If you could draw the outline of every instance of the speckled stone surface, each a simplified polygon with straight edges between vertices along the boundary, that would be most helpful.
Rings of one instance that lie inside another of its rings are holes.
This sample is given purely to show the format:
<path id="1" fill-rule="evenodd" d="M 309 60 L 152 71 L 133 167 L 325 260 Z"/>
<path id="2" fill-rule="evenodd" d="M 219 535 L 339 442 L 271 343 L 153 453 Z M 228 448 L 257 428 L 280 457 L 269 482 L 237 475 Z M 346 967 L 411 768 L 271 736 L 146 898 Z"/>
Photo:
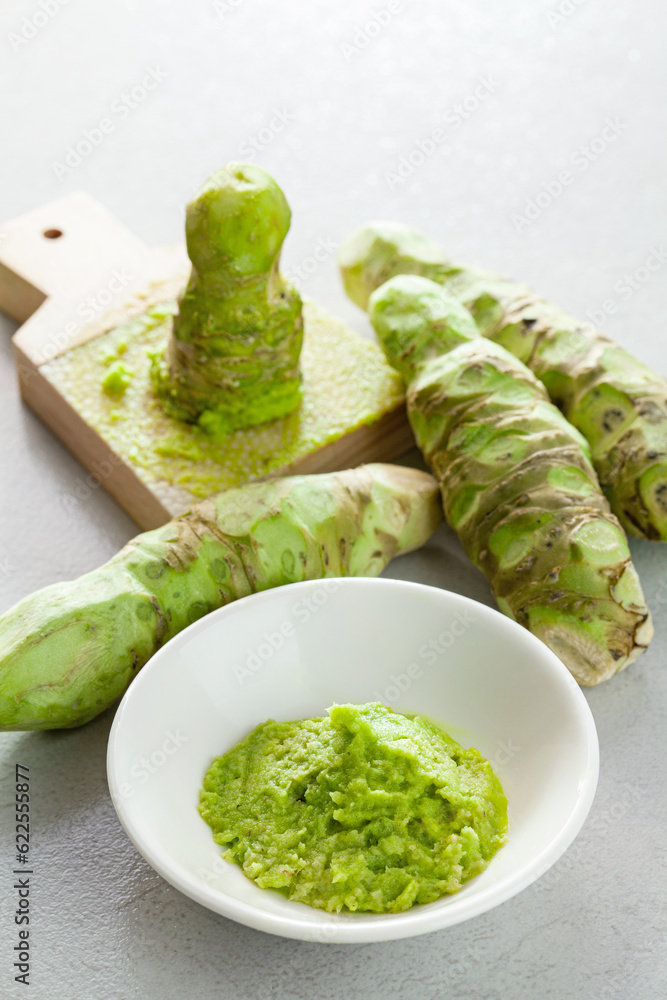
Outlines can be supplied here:
<path id="1" fill-rule="evenodd" d="M 391 217 L 422 227 L 460 259 L 518 277 L 569 310 L 595 320 L 663 374 L 667 374 L 667 272 L 664 108 L 667 104 L 664 50 L 667 14 L 658 0 L 513 3 L 413 0 L 357 4 L 349 0 L 222 0 L 45 3 L 58 11 L 33 31 L 23 18 L 42 20 L 38 2 L 8 0 L 2 5 L 1 58 L 5 154 L 0 161 L 0 219 L 11 218 L 77 187 L 90 191 L 149 244 L 180 240 L 184 202 L 205 176 L 226 159 L 252 159 L 274 172 L 293 207 L 294 221 L 282 255 L 285 269 L 305 293 L 367 333 L 366 319 L 342 296 L 331 249 L 368 218 Z M 356 997 L 373 1000 L 654 1000 L 665 995 L 665 733 L 667 640 L 667 547 L 633 541 L 632 548 L 657 625 L 651 652 L 601 688 L 586 691 L 601 740 L 601 781 L 589 822 L 560 864 L 533 887 L 489 914 L 449 930 L 397 943 L 346 947 L 299 943 L 262 935 L 207 912 L 169 887 L 144 863 L 119 827 L 107 792 L 104 761 L 110 714 L 78 732 L 0 736 L 3 817 L 0 835 L 0 996 L 26 996 L 25 986 L 13 983 L 13 820 L 10 779 L 16 760 L 30 765 L 32 777 L 32 996 L 42 1000 L 179 1000 L 183 997 L 223 1000 L 316 1000 Z M 0 377 L 3 474 L 0 495 L 0 608 L 36 588 L 86 571 L 107 558 L 135 532 L 135 527 L 18 399 L 8 343 L 14 325 L 2 318 Z M 443 528 L 425 550 L 394 563 L 388 574 L 451 588 L 490 604 L 486 582 L 466 561 L 451 533 Z M 105 117 L 114 127 L 68 174 L 54 166 Z M 131 93 L 152 70 L 155 89 Z"/>

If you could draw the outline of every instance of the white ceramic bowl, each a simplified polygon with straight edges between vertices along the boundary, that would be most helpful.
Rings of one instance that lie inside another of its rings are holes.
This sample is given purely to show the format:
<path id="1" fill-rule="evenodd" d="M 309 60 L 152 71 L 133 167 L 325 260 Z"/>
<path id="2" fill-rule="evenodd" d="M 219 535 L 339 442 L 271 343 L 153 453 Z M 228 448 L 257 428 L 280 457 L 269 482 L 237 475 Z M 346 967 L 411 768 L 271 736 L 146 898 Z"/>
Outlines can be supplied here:
<path id="1" fill-rule="evenodd" d="M 598 776 L 598 744 L 591 712 L 575 681 L 554 654 L 530 633 L 497 612 L 457 594 L 417 584 L 386 579 L 345 579 L 301 583 L 255 595 L 208 615 L 174 638 L 150 660 L 126 693 L 113 723 L 108 748 L 108 783 L 122 825 L 142 855 L 173 886 L 211 910 L 263 931 L 306 940 L 356 943 L 406 937 L 453 925 L 494 907 L 518 893 L 553 865 L 576 836 L 591 806 Z M 466 746 L 474 745 L 493 763 L 509 799 L 509 839 L 485 871 L 455 894 L 399 914 L 327 914 L 255 886 L 234 864 L 224 861 L 197 809 L 199 790 L 209 763 L 266 719 L 290 720 L 323 715 L 332 703 L 361 703 L 378 699 L 398 710 L 427 714 Z"/>

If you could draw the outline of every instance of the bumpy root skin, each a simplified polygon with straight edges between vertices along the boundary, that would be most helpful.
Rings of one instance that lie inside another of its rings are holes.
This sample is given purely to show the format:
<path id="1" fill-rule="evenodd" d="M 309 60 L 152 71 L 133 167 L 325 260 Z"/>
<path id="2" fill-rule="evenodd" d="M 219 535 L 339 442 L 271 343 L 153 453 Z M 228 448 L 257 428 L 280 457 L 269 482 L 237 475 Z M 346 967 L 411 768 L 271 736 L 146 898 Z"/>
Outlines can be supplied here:
<path id="1" fill-rule="evenodd" d="M 581 684 L 597 684 L 624 668 L 645 649 L 652 635 L 651 620 L 623 531 L 599 486 L 585 439 L 548 400 L 544 387 L 527 368 L 501 346 L 481 338 L 471 322 L 466 340 L 465 309 L 440 286 L 417 276 L 400 276 L 389 281 L 370 297 L 370 316 L 389 362 L 404 374 L 408 383 L 408 413 L 418 443 L 441 488 L 446 518 L 458 535 L 468 556 L 485 573 L 501 610 L 537 635 L 556 652 Z M 448 330 L 454 315 L 454 332 Z"/>
<path id="2" fill-rule="evenodd" d="M 423 545 L 443 518 L 436 482 L 426 472 L 384 464 L 374 464 L 331 474 L 289 477 L 230 490 L 204 500 L 185 515 L 156 530 L 139 535 L 105 565 L 74 581 L 54 584 L 24 599 L 0 618 L 0 730 L 66 728 L 84 724 L 115 702 L 148 659 L 165 641 L 208 612 L 255 592 L 303 580 L 343 576 L 373 576 L 379 574 L 393 557 Z"/>
<path id="3" fill-rule="evenodd" d="M 171 416 L 201 425 L 206 431 L 222 436 L 234 430 L 281 417 L 298 407 L 301 397 L 300 354 L 303 336 L 301 301 L 298 291 L 281 276 L 279 265 L 281 248 L 292 218 L 285 196 L 273 178 L 258 166 L 231 162 L 212 175 L 186 208 L 187 250 L 193 265 L 189 281 L 180 298 L 165 358 L 155 358 L 152 372 L 158 393 Z"/>
<path id="4" fill-rule="evenodd" d="M 588 440 L 598 478 L 612 509 L 629 535 L 667 541 L 667 381 L 590 325 L 581 322 L 535 294 L 520 283 L 468 267 L 452 264 L 438 245 L 411 228 L 390 221 L 366 225 L 341 247 L 339 257 L 343 282 L 350 297 L 364 309 L 373 290 L 393 276 L 403 273 L 421 275 L 443 284 L 470 311 L 483 335 L 503 346 L 531 369 L 546 387 L 551 399 Z"/>

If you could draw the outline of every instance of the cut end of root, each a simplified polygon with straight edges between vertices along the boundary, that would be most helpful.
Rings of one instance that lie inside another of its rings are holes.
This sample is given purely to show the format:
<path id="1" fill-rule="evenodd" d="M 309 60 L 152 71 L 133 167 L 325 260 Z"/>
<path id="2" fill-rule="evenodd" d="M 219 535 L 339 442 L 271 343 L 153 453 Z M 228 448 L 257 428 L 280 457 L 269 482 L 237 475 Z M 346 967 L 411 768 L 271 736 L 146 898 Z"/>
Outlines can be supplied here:
<path id="1" fill-rule="evenodd" d="M 546 643 L 570 671 L 580 685 L 587 686 L 594 686 L 608 679 L 625 668 L 644 652 L 653 634 L 653 626 L 649 615 L 636 629 L 634 638 L 635 642 L 629 653 L 619 656 L 614 656 L 609 648 L 601 645 L 565 624 L 559 625 L 552 625 L 540 631 L 539 638 Z"/>
<path id="2" fill-rule="evenodd" d="M 374 484 L 373 497 L 383 511 L 383 516 L 392 535 L 398 543 L 400 551 L 404 553 L 420 547 L 429 539 L 444 518 L 439 489 L 435 479 L 428 473 L 412 468 L 388 464 L 378 463 L 366 467 L 371 474 Z"/>

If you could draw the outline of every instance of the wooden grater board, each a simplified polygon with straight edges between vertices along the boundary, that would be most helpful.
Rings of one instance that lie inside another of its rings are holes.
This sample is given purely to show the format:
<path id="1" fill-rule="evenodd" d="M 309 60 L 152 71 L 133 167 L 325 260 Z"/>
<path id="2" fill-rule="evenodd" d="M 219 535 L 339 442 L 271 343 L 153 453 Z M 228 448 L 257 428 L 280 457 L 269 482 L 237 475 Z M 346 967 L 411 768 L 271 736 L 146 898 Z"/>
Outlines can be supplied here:
<path id="1" fill-rule="evenodd" d="M 174 298 L 186 279 L 189 265 L 183 247 L 148 248 L 89 195 L 76 192 L 0 226 L 0 308 L 22 324 L 12 339 L 22 398 L 143 529 L 157 527 L 188 508 L 200 496 L 187 485 L 161 481 L 114 443 L 112 435 L 84 416 L 85 408 L 76 404 L 58 384 L 51 371 L 61 368 L 94 341 L 103 343 L 105 337 L 129 319 L 142 316 L 150 305 Z M 395 387 L 371 420 L 333 422 L 331 434 L 323 434 L 321 426 L 313 443 L 301 443 L 293 460 L 267 464 L 260 473 L 255 467 L 251 479 L 296 472 L 309 473 L 331 471 L 368 462 L 393 460 L 414 445 L 400 390 Z M 331 318 L 332 329 L 341 331 L 340 365 L 327 356 L 332 372 L 345 364 L 345 352 L 362 339 Z M 312 303 L 305 308 L 307 341 L 310 313 L 326 325 L 327 317 Z M 96 379 L 89 392 L 102 393 L 101 383 Z M 355 372 L 363 390 L 363 360 L 361 372 Z M 378 359 L 372 360 L 376 379 Z"/>

